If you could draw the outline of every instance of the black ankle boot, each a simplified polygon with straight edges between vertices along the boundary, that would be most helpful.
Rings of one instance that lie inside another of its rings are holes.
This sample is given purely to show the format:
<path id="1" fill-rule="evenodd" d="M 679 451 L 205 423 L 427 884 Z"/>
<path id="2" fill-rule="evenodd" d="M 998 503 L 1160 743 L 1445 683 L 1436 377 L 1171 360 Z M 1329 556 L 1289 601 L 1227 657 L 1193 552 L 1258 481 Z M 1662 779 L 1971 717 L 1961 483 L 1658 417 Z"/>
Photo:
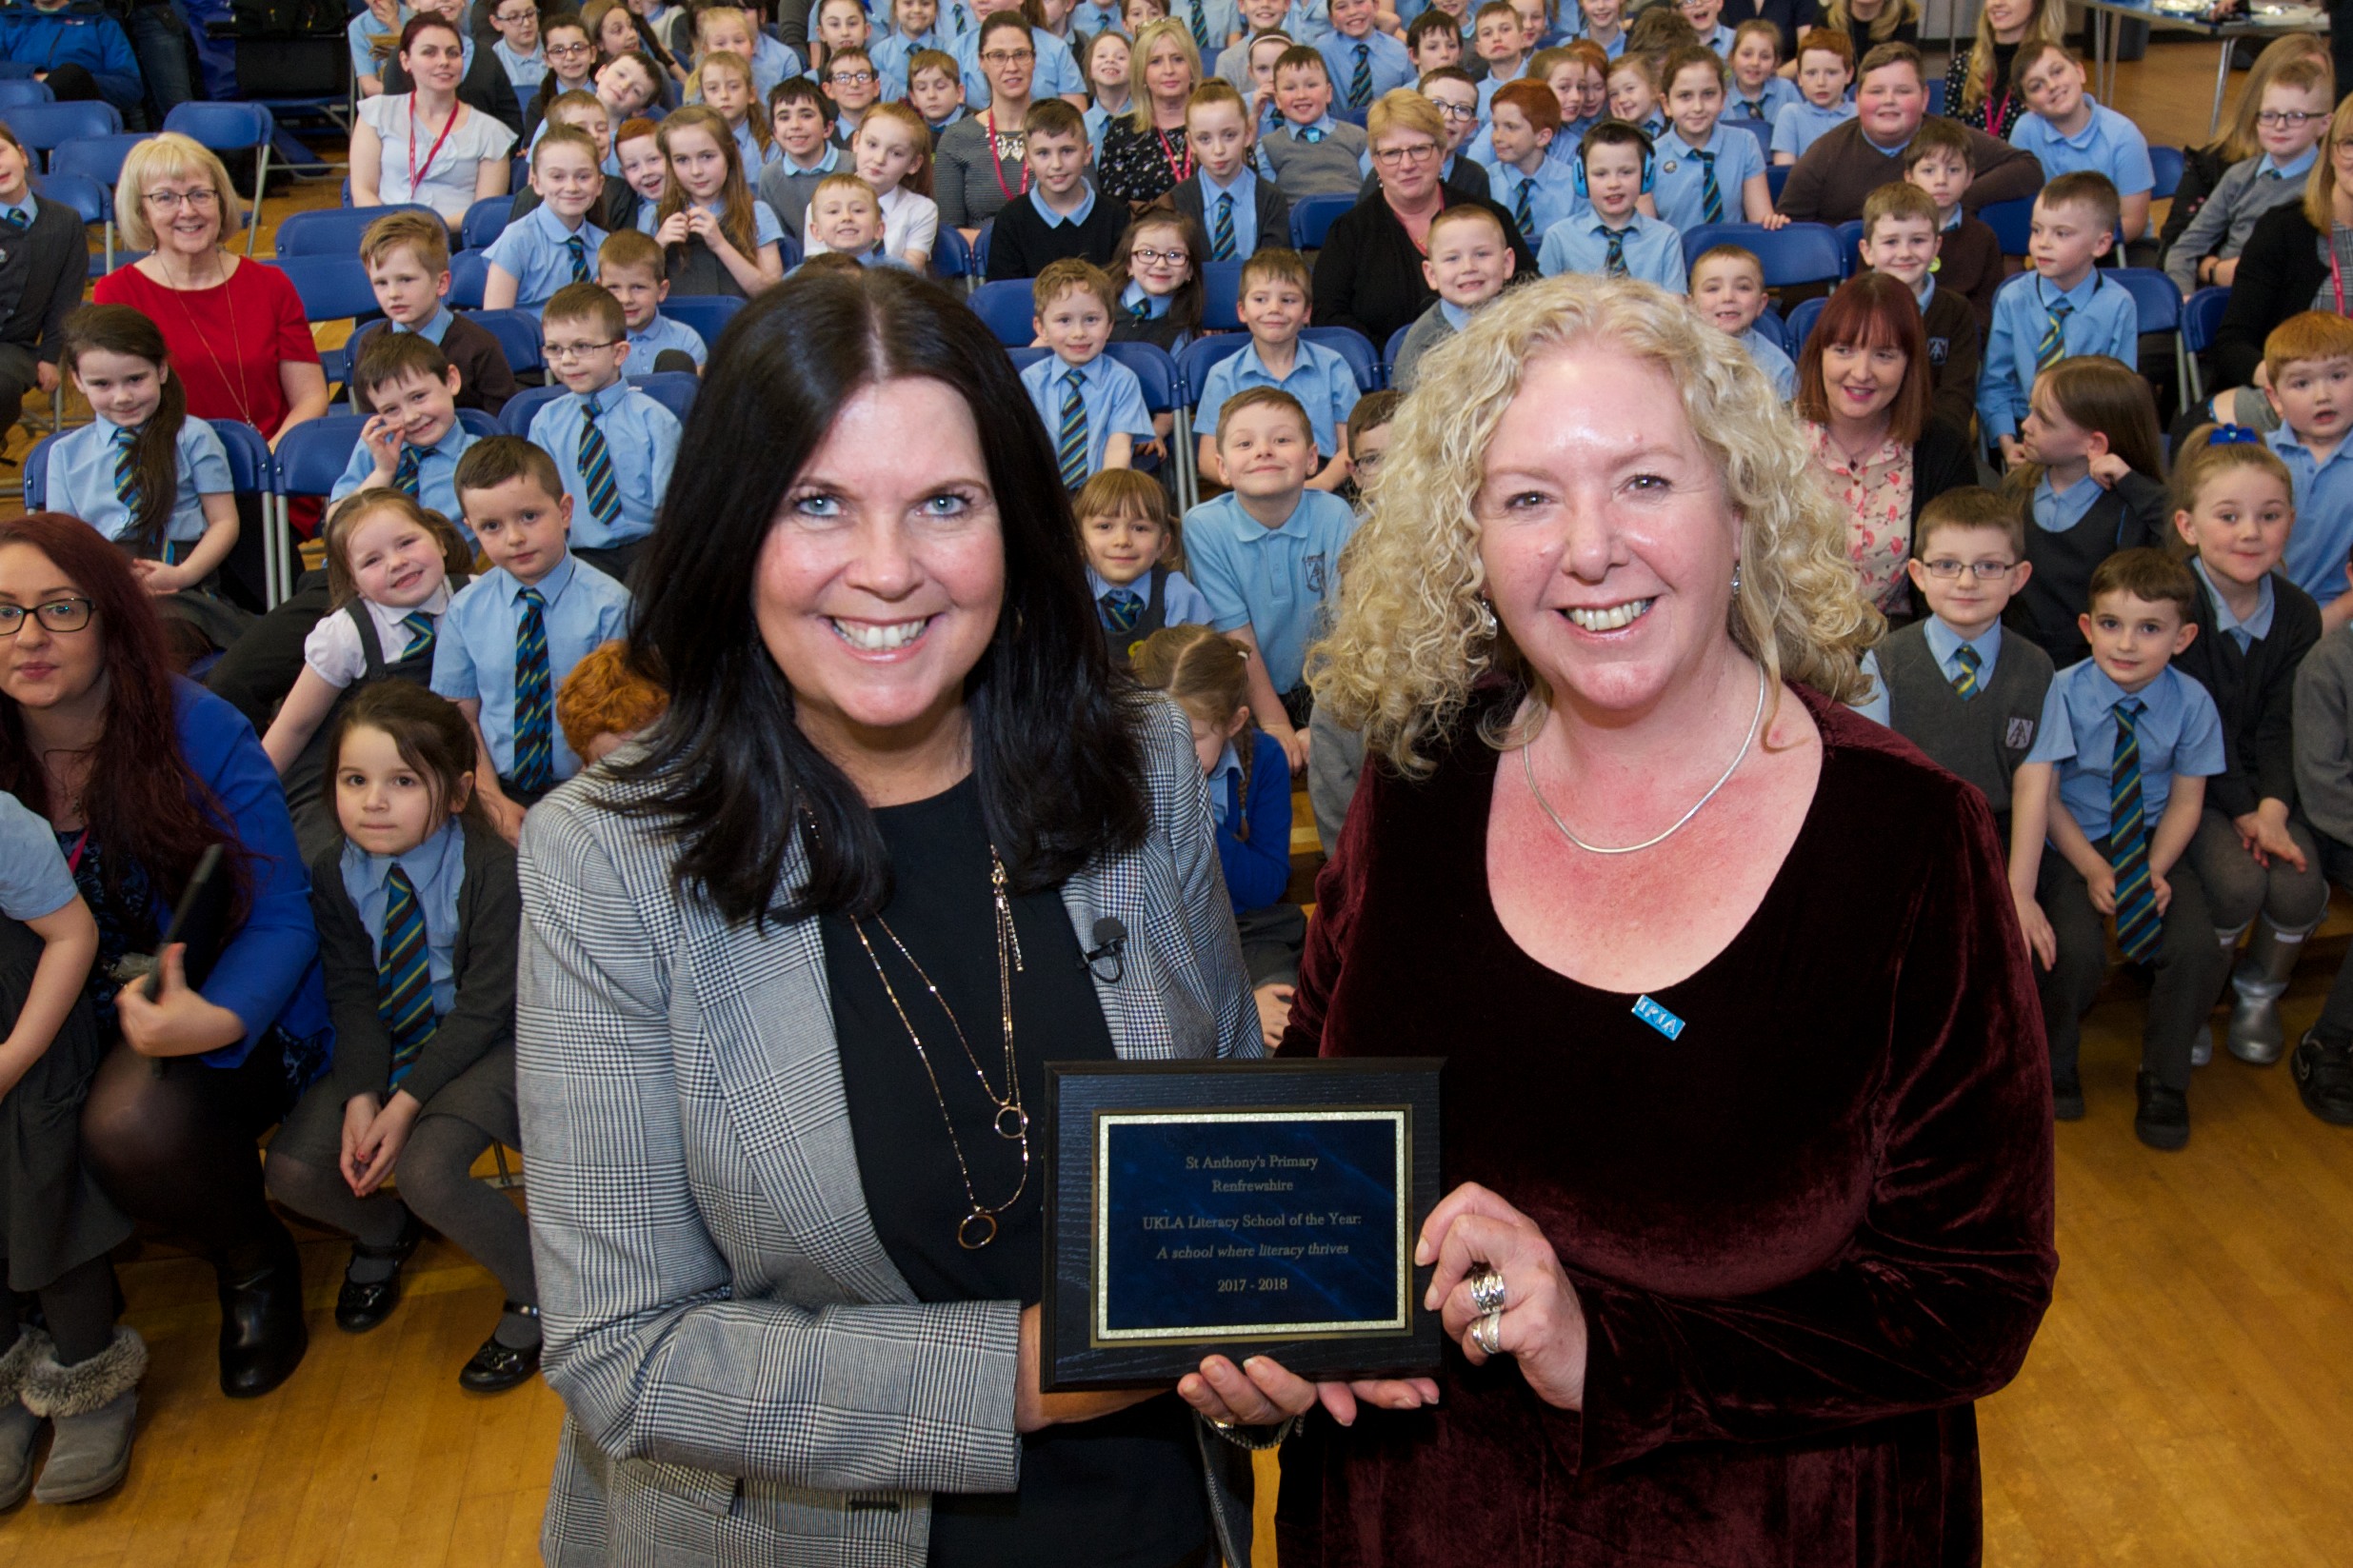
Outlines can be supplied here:
<path id="1" fill-rule="evenodd" d="M 241 1248 L 216 1263 L 222 1316 L 219 1345 L 220 1379 L 224 1395 L 236 1399 L 259 1397 L 276 1388 L 297 1368 L 307 1350 L 299 1257 L 290 1236 L 272 1221 L 274 1236 L 250 1247 Z"/>

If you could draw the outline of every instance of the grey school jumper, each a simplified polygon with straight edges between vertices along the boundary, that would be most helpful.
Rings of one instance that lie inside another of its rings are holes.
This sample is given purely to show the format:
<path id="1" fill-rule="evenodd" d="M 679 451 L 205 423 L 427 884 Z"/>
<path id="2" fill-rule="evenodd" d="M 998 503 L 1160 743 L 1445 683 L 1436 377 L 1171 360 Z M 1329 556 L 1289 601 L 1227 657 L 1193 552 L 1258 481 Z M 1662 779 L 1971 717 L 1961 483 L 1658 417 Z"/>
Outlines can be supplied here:
<path id="1" fill-rule="evenodd" d="M 2164 271 L 2185 294 L 2194 291 L 2199 262 L 2210 254 L 2226 260 L 2239 256 L 2259 220 L 2271 209 L 2302 199 L 2306 183 L 2305 179 L 2258 178 L 2264 158 L 2260 154 L 2232 165 L 2220 179 L 2203 206 L 2164 258 Z"/>
<path id="2" fill-rule="evenodd" d="M 1890 726 L 1927 754 L 1932 761 L 1981 789 L 1997 817 L 2007 824 L 2012 778 L 2031 749 L 2054 666 L 2047 653 L 2021 634 L 2005 630 L 1991 672 L 1981 672 L 1980 691 L 1965 701 L 1957 694 L 1927 645 L 1924 621 L 1892 632 L 1877 648 L 1881 673 L 1888 691 Z"/>

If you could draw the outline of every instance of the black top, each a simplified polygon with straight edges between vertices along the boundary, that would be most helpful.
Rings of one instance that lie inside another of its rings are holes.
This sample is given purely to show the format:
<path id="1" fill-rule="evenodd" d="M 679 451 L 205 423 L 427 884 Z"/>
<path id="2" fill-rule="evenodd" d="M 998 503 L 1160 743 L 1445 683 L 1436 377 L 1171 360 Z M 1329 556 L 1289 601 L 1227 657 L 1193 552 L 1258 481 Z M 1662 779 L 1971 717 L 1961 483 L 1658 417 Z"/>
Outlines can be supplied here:
<path id="1" fill-rule="evenodd" d="M 80 217 L 74 210 L 55 199 L 37 199 L 32 224 L 23 230 L 0 222 L 0 342 L 33 350 L 39 363 L 56 364 L 60 330 L 64 318 L 79 306 L 87 280 L 88 238 Z"/>
<path id="2" fill-rule="evenodd" d="M 2203 573 L 2197 571 L 2196 639 L 2173 662 L 2209 691 L 2221 717 L 2225 753 L 2224 771 L 2208 779 L 2204 800 L 2209 807 L 2234 819 L 2253 811 L 2263 798 L 2275 798 L 2291 806 L 2296 802 L 2292 725 L 2294 689 L 2298 668 L 2323 634 L 2320 611 L 2312 598 L 2275 568 L 2270 577 L 2275 613 L 2269 631 L 2242 649 L 2236 637 L 2218 631 L 2215 598 Z"/>
<path id="3" fill-rule="evenodd" d="M 2218 326 L 2212 347 L 2213 374 L 2209 384 L 2218 387 L 2247 387 L 2263 356 L 2263 344 L 2270 331 L 2288 318 L 2314 308 L 2316 297 L 2330 281 L 2326 239 L 2305 217 L 2302 202 L 2291 202 L 2266 212 L 2258 221 L 2241 253 L 2223 317 Z"/>
<path id="4" fill-rule="evenodd" d="M 997 212 L 991 233 L 987 281 L 1033 278 L 1051 261 L 1079 256 L 1100 267 L 1109 266 L 1131 216 L 1125 203 L 1099 189 L 1086 216 L 1074 224 L 1067 219 L 1049 227 L 1027 193 L 1015 198 Z"/>
<path id="5" fill-rule="evenodd" d="M 2020 44 L 1994 44 L 1984 99 L 1966 111 L 1960 107 L 1974 49 L 1957 50 L 1949 62 L 1946 82 L 1947 115 L 1970 127 L 2006 140 L 2017 120 L 2028 108 L 2023 95 L 2010 89 L 2010 77 Z M 1858 61 L 1868 46 L 1857 39 Z M 1917 37 L 1904 40 L 1917 44 Z M 1998 119 L 1992 112 L 2001 109 Z"/>
<path id="6" fill-rule="evenodd" d="M 2004 625 L 2044 648 L 2057 667 L 2064 668 L 2089 655 L 2089 645 L 2080 628 L 2078 615 L 2087 605 L 2090 577 L 2100 563 L 2118 550 L 2161 546 L 2165 532 L 2167 495 L 2164 483 L 2130 470 L 2098 498 L 2072 527 L 2056 531 L 2039 526 L 2029 514 L 2025 523 L 2026 557 L 2034 571 L 2004 611 Z"/>
<path id="7" fill-rule="evenodd" d="M 1439 297 L 1424 279 L 1423 254 L 1377 189 L 1335 219 L 1314 268 L 1314 324 L 1354 327 L 1378 347 L 1425 311 Z M 1506 210 L 1491 200 L 1442 183 L 1442 207 L 1450 208 L 1472 202 L 1495 214 L 1514 252 L 1514 282 L 1538 275 L 1535 257 Z"/>
<path id="8" fill-rule="evenodd" d="M 1781 56 L 1785 61 L 1792 58 L 1796 40 L 1805 30 L 1817 25 L 1821 10 L 1815 0 L 1726 0 L 1719 18 L 1720 25 L 1735 28 L 1751 19 L 1772 20 L 1782 32 Z"/>
<path id="9" fill-rule="evenodd" d="M 1126 114 L 1112 116 L 1106 126 L 1097 175 L 1100 191 L 1135 207 L 1158 201 L 1195 171 L 1185 130 L 1138 132 Z"/>
<path id="10" fill-rule="evenodd" d="M 937 1092 L 847 916 L 821 921 L 847 1105 L 869 1213 L 882 1244 L 920 1300 L 1041 1300 L 1043 1288 L 1042 1161 L 1047 1134 L 1046 1061 L 1111 1060 L 1113 1044 L 1065 904 L 1052 888 L 1010 900 L 1024 966 L 1013 978 L 1013 1017 L 1022 1101 L 1031 1119 L 1028 1181 L 989 1246 L 965 1251 L 955 1234 L 969 1206 L 940 1107 L 944 1098 L 981 1203 L 1002 1203 L 1022 1178 L 1018 1145 L 993 1131 L 994 1102 L 983 1094 L 955 1030 L 883 927 L 887 923 L 940 990 L 990 1083 L 1005 1086 L 988 841 L 976 784 L 969 778 L 940 796 L 873 813 L 894 872 L 891 901 L 862 926 L 937 1076 Z M 1207 1548 L 1211 1530 L 1191 1415 L 1169 1394 L 1107 1418 L 1026 1437 L 1018 1494 L 936 1494 L 928 1560 L 933 1568 L 987 1563 L 1116 1563 L 1168 1568 Z"/>

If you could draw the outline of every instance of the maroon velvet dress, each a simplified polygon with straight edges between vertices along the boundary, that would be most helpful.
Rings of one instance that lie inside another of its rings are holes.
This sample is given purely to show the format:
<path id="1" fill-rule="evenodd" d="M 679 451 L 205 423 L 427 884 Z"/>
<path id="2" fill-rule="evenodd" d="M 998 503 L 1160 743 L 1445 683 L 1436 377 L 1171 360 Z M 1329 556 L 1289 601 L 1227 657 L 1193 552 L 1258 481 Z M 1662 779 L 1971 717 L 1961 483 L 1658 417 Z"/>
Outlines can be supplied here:
<path id="1" fill-rule="evenodd" d="M 1653 997 L 1687 1024 L 1673 1042 L 1632 1015 L 1634 996 L 1595 991 L 1538 964 L 1495 917 L 1484 868 L 1496 756 L 1466 724 L 1431 778 L 1417 785 L 1368 766 L 1319 898 L 1286 1053 L 1446 1055 L 1443 1182 L 1486 1184 L 1541 1224 L 1579 1291 L 1592 1334 L 1584 1412 L 1545 1405 L 1505 1359 L 1474 1371 L 1450 1345 L 1437 1408 L 1409 1414 L 1367 1412 L 1346 1432 L 1318 1417 L 1285 1452 L 1279 1534 L 1283 1564 L 1594 1565 L 1968 1564 L 1981 1556 L 1980 1495 L 1973 1401 L 2014 1376 L 2047 1304 L 2055 1270 L 2050 1078 L 2035 990 L 1984 800 L 1886 730 L 1803 691 L 1825 745 L 1817 795 L 1758 912 L 1721 956 Z"/>

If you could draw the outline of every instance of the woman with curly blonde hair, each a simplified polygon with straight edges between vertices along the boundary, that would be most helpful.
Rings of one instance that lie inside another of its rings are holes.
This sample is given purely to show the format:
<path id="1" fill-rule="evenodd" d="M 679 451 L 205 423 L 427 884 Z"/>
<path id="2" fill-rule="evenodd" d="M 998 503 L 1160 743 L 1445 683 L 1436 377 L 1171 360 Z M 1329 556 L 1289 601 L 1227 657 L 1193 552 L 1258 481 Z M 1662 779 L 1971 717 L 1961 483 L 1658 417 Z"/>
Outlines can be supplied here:
<path id="1" fill-rule="evenodd" d="M 1806 440 L 1740 347 L 1649 285 L 1565 275 L 1509 293 L 1425 361 L 1342 568 L 1341 608 L 1314 685 L 1374 754 L 1326 873 L 1283 1051 L 1334 1057 L 1447 1054 L 1441 1159 L 1452 1188 L 1421 1226 L 1416 1256 L 1450 1345 L 1437 1379 L 1315 1387 L 1263 1360 L 1178 1387 L 1210 1419 L 1269 1420 L 1320 1401 L 1346 1425 L 1286 1460 L 1279 1519 L 1286 1565 L 1528 1560 L 1563 1563 L 1910 1563 L 1972 1558 L 1980 1530 L 1971 1404 L 2015 1374 L 2047 1302 L 2053 1272 L 2049 1064 L 1990 813 L 1979 794 L 1843 706 L 1880 619 L 1859 598 L 1839 516 L 1810 474 Z M 1359 1400 L 1416 1414 L 1357 1419 Z"/>

